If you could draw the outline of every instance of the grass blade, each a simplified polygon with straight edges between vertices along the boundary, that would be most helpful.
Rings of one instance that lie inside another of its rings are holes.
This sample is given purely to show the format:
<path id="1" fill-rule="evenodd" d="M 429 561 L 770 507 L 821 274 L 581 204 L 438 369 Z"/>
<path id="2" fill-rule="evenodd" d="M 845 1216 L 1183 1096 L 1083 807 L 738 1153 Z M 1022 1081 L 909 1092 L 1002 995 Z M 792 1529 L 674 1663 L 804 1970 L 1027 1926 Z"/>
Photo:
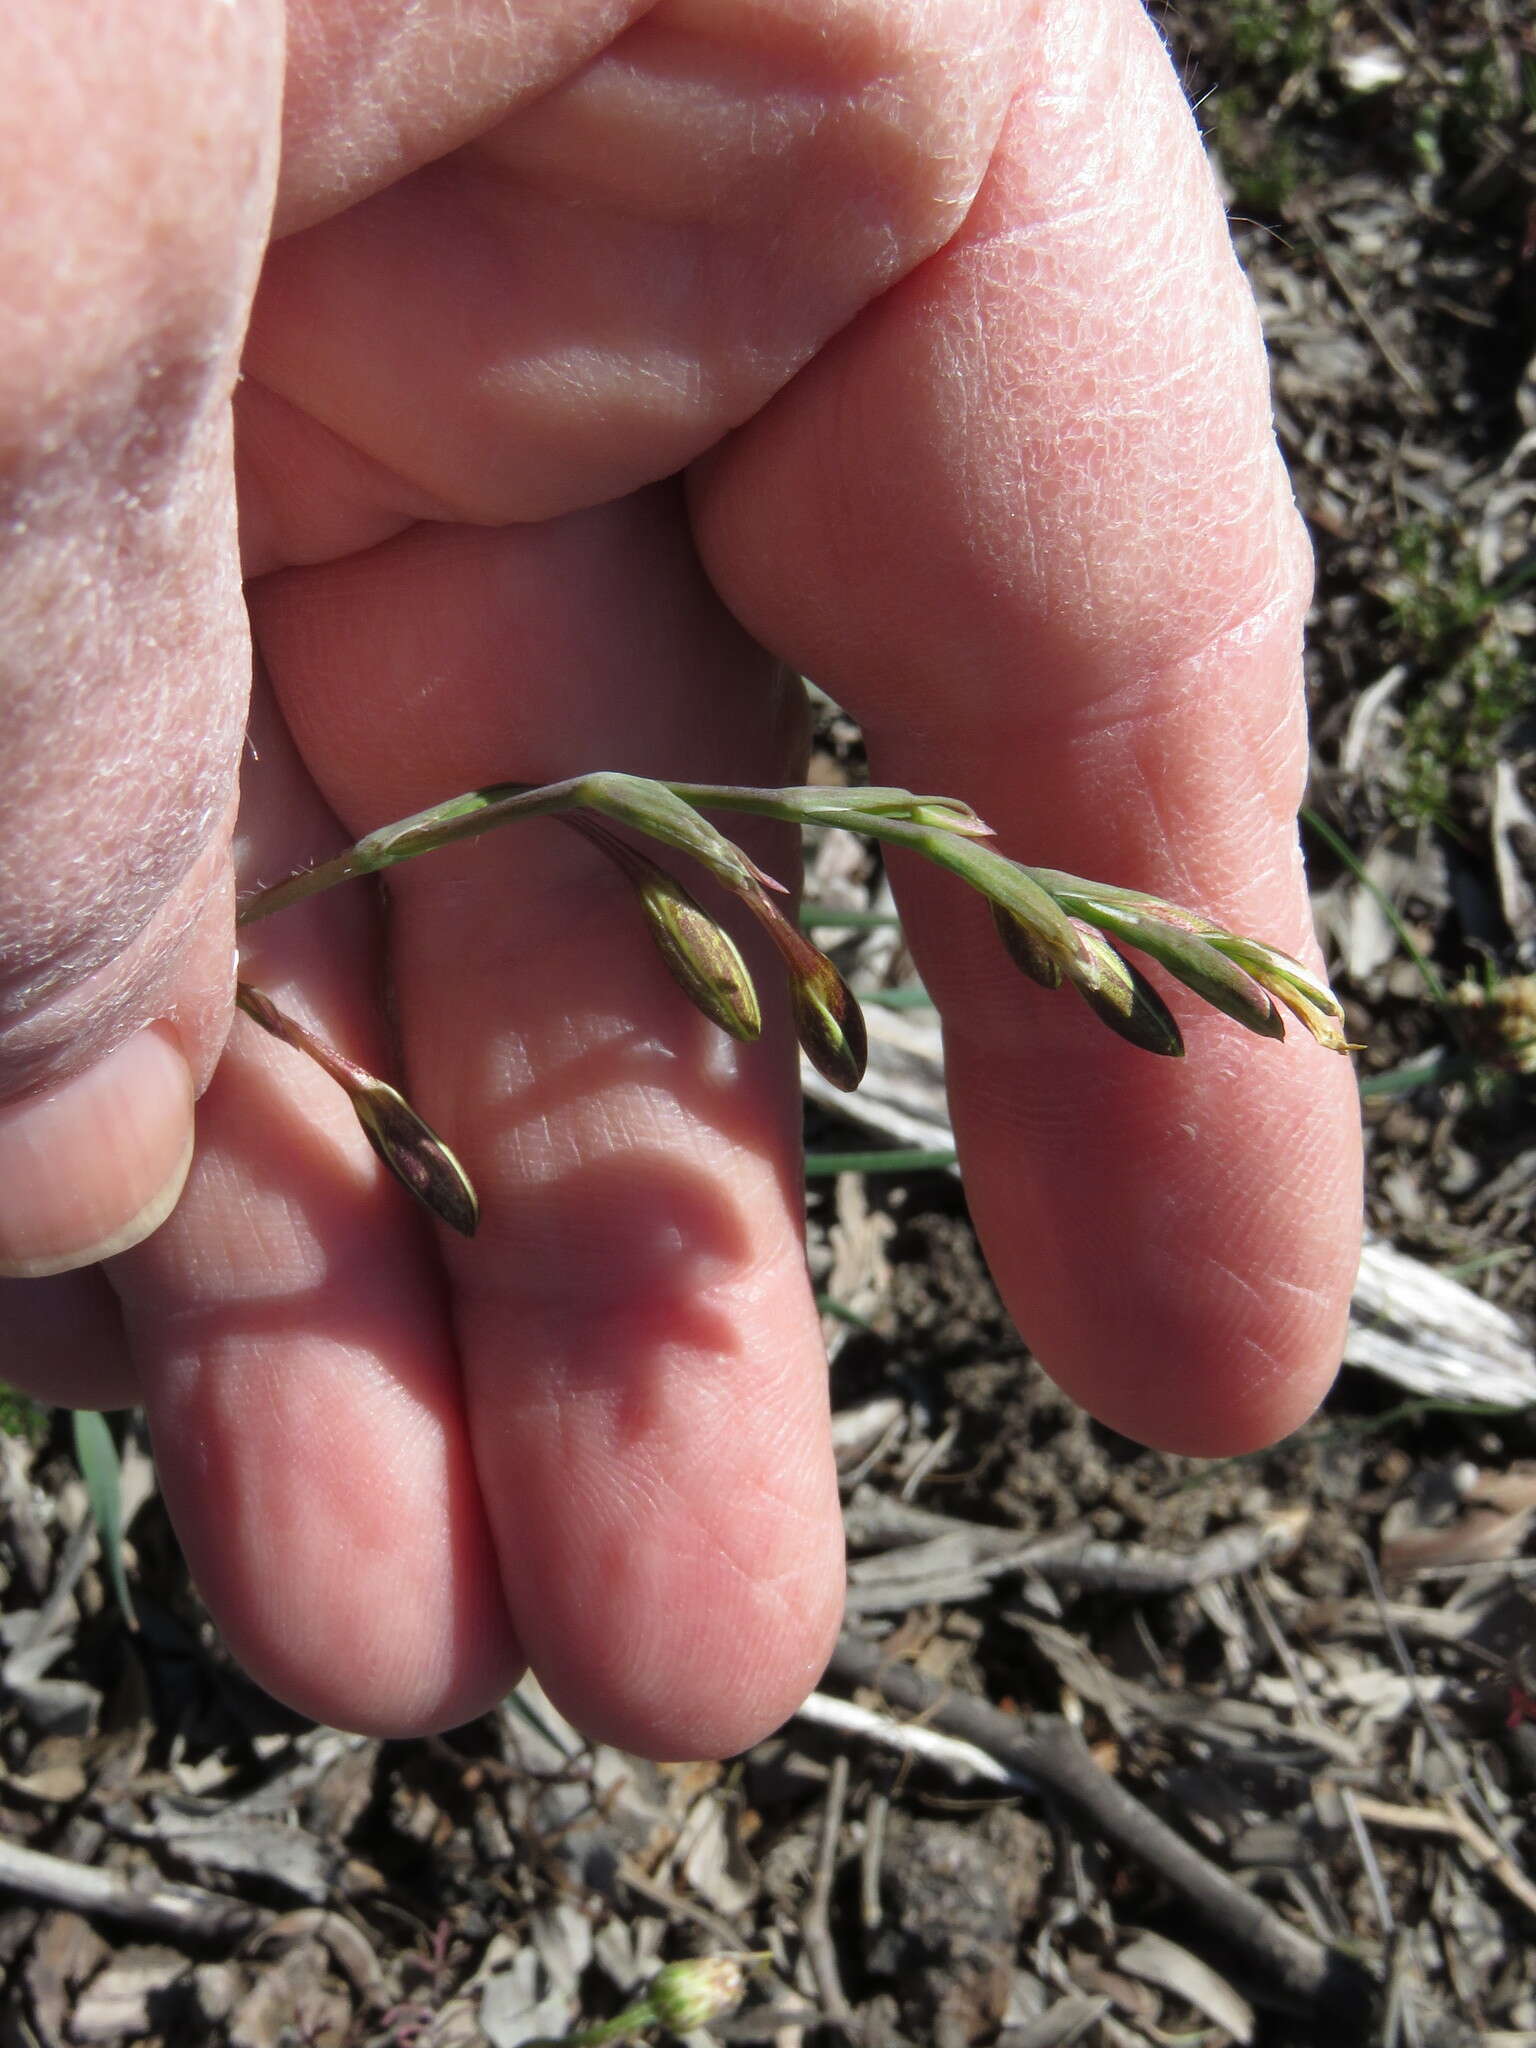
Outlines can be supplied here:
<path id="1" fill-rule="evenodd" d="M 889 1148 L 878 1150 L 812 1152 L 805 1156 L 804 1169 L 807 1178 L 831 1177 L 844 1172 L 867 1173 L 905 1173 L 947 1169 L 956 1163 L 958 1154 L 952 1149 Z"/>
<path id="2" fill-rule="evenodd" d="M 1369 874 L 1348 843 L 1315 811 L 1309 808 L 1301 813 L 1305 825 L 1321 838 L 1376 901 L 1389 923 L 1406 955 L 1420 975 L 1428 995 L 1436 1005 L 1444 1006 L 1448 1001 L 1447 991 L 1437 971 L 1414 940 L 1396 906 Z"/>
<path id="3" fill-rule="evenodd" d="M 104 1416 L 96 1410 L 76 1409 L 72 1419 L 76 1458 L 87 1489 L 88 1498 L 118 1605 L 130 1630 L 139 1628 L 128 1586 L 123 1553 L 121 1467 L 116 1445 Z"/>

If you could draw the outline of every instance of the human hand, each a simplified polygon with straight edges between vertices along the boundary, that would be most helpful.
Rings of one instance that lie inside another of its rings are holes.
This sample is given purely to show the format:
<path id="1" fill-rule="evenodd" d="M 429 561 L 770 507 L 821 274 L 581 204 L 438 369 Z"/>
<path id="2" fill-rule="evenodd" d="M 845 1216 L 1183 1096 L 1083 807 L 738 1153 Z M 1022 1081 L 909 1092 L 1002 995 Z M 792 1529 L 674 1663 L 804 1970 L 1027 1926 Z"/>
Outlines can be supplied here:
<path id="1" fill-rule="evenodd" d="M 32 76 L 0 115 L 0 260 L 27 315 L 0 347 L 13 543 L 3 577 L 14 678 L 0 722 L 0 1250 L 25 1277 L 0 1286 L 7 1376 L 54 1400 L 147 1406 L 165 1491 L 202 1590 L 236 1652 L 268 1687 L 324 1719 L 397 1733 L 455 1723 L 497 1698 L 529 1657 L 564 1710 L 592 1733 L 650 1753 L 724 1753 L 782 1719 L 818 1675 L 840 1612 L 841 1565 L 822 1352 L 803 1267 L 791 1048 L 724 1048 L 668 982 L 625 895 L 571 836 L 534 823 L 400 870 L 383 927 L 362 890 L 342 890 L 251 930 L 250 977 L 410 1094 L 471 1168 L 484 1218 L 472 1244 L 438 1240 L 386 1179 L 330 1084 L 242 1021 L 230 1033 L 232 894 L 471 784 L 600 768 L 768 785 L 798 779 L 803 715 L 780 661 L 816 677 L 862 719 L 876 778 L 968 798 L 1020 857 L 1156 890 L 1299 951 L 1309 940 L 1294 821 L 1305 762 L 1297 660 L 1308 557 L 1271 438 L 1258 329 L 1177 83 L 1138 6 L 873 0 L 496 6 L 294 6 L 275 240 L 262 265 L 281 66 L 277 5 L 116 8 L 88 48 L 34 0 L 15 42 Z M 1014 974 L 980 905 L 893 860 L 919 965 L 945 1016 L 952 1098 L 972 1210 L 1019 1326 L 1063 1385 L 1116 1428 L 1173 1449 L 1229 1453 L 1281 1434 L 1310 1412 L 1335 1367 L 1359 1219 L 1351 1077 L 1307 1043 L 1265 1044 L 1178 1000 L 1190 1058 L 1153 1061 Z M 233 416 L 246 592 L 261 667 L 238 833 L 229 809 L 246 705 L 226 390 L 243 345 Z"/>

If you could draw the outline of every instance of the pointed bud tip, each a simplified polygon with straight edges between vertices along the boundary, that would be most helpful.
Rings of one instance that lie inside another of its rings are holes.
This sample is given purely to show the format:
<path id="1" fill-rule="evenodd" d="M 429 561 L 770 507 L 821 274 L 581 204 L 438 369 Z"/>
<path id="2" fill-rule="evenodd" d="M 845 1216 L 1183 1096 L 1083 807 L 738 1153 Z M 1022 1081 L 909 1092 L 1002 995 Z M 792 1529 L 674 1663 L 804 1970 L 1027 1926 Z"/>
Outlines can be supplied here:
<path id="1" fill-rule="evenodd" d="M 867 1064 L 867 1030 L 861 1007 L 836 969 L 822 956 L 825 973 L 792 975 L 790 985 L 791 1002 L 798 1040 L 808 1059 L 825 1080 L 844 1092 L 854 1092 L 862 1082 Z"/>
<path id="2" fill-rule="evenodd" d="M 350 1093 L 353 1106 L 364 1132 L 377 1155 L 406 1190 L 436 1217 L 461 1235 L 472 1238 L 480 1221 L 478 1200 L 469 1177 L 449 1147 L 398 1092 L 385 1083 L 375 1082 Z"/>
<path id="3" fill-rule="evenodd" d="M 1073 917 L 1071 923 L 1078 942 L 1079 956 L 1068 972 L 1076 988 L 1101 1021 L 1122 1038 L 1141 1049 L 1163 1057 L 1182 1058 L 1186 1049 L 1176 1020 L 1153 986 L 1094 928 Z"/>
<path id="4" fill-rule="evenodd" d="M 1343 1006 L 1326 981 L 1302 963 L 1277 948 L 1235 933 L 1211 934 L 1208 942 L 1252 977 L 1274 1001 L 1294 1015 L 1323 1049 L 1346 1054 L 1362 1048 L 1352 1045 L 1345 1035 Z"/>
<path id="5" fill-rule="evenodd" d="M 772 902 L 761 894 L 749 894 L 742 899 L 758 918 L 785 965 L 796 1034 L 804 1054 L 825 1080 L 845 1093 L 855 1091 L 863 1078 L 867 1061 L 867 1030 L 860 1006 L 833 962 Z"/>
<path id="6" fill-rule="evenodd" d="M 944 830 L 964 837 L 991 838 L 996 836 L 994 830 L 969 805 L 958 799 L 924 796 L 914 803 L 908 815 L 912 823 Z"/>

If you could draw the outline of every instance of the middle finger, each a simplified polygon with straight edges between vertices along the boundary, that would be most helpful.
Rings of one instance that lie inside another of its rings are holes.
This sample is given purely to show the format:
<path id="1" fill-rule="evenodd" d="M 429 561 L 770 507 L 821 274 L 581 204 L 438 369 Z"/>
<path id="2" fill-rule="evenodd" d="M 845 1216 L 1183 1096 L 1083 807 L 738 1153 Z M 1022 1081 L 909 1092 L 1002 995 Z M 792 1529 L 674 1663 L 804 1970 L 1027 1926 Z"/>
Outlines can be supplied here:
<path id="1" fill-rule="evenodd" d="M 841 1604 L 840 1556 L 823 1356 L 803 1263 L 793 1072 L 787 1044 L 735 1047 L 691 1010 L 654 953 L 630 891 L 577 836 L 539 820 L 412 863 L 392 877 L 390 950 L 413 1099 L 463 1156 L 482 1196 L 480 1236 L 445 1247 L 483 1490 L 518 1636 L 552 1692 L 584 1727 L 635 1749 L 724 1753 L 788 1712 L 821 1667 Z M 253 594 L 257 634 L 313 774 L 352 832 L 491 779 L 544 780 L 602 766 L 701 780 L 779 782 L 796 774 L 803 713 L 774 666 L 721 609 L 696 564 L 677 491 L 667 485 L 588 513 L 513 531 L 420 527 L 350 562 L 271 576 Z"/>

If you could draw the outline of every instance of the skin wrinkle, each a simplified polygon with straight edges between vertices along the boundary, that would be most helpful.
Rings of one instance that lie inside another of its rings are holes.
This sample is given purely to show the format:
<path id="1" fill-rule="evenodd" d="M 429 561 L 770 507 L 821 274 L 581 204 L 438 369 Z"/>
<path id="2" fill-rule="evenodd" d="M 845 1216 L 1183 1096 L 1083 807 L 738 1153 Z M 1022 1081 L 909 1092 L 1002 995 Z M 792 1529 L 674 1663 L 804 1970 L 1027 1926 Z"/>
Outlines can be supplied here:
<path id="1" fill-rule="evenodd" d="M 0 691 L 0 899 L 10 1007 L 62 1006 L 5 1033 L 1 1093 L 33 1087 L 60 1066 L 82 1067 L 165 1007 L 186 927 L 137 946 L 206 852 L 226 808 L 241 720 L 243 621 L 237 575 L 217 547 L 231 520 L 226 405 L 274 155 L 260 116 L 279 83 L 272 8 L 254 0 L 236 12 L 154 21 L 158 63 L 125 90 L 113 67 L 149 26 L 146 0 L 128 0 L 95 35 L 61 44 L 44 7 L 23 4 L 13 28 L 17 87 L 0 111 L 5 197 L 0 227 L 12 320 L 0 345 L 0 500 L 11 531 L 0 592 L 0 635 L 9 668 Z M 185 991 L 194 1011 L 213 1005 L 213 990 Z M 204 119 L 180 118 L 190 94 Z"/>
<path id="2" fill-rule="evenodd" d="M 748 1361 L 753 1378 L 752 1397 L 768 1413 L 799 1414 L 790 1361 L 750 1339 L 753 1309 L 765 1298 L 761 1274 L 791 1265 L 799 1282 L 801 1261 L 780 1244 L 742 1272 L 733 1271 L 712 1282 L 682 1290 L 683 1299 L 699 1302 L 696 1330 L 738 1333 L 731 1356 L 699 1351 L 690 1369 L 673 1340 L 664 1371 L 659 1358 L 644 1366 L 645 1378 L 676 1392 L 657 1409 L 647 1405 L 637 1379 L 651 1333 L 672 1330 L 670 1290 L 630 1289 L 599 1299 L 588 1289 L 579 1302 L 532 1295 L 525 1286 L 499 1295 L 526 1356 L 547 1361 L 537 1379 L 520 1387 L 518 1411 L 563 1426 L 576 1407 L 588 1414 L 583 1434 L 602 1433 L 604 1467 L 622 1451 L 625 1470 L 647 1441 L 670 1439 L 676 1420 L 688 1420 L 690 1436 L 696 1436 L 707 1413 L 720 1417 L 719 1433 L 732 1443 L 738 1417 L 737 1383 Z M 635 1371 L 621 1371 L 611 1363 L 588 1364 L 633 1355 Z"/>
<path id="3" fill-rule="evenodd" d="M 223 1038 L 212 1036 L 189 1003 L 185 980 L 189 938 L 194 947 L 205 922 L 230 900 L 230 882 L 221 839 L 215 836 L 178 892 L 161 905 L 158 915 L 112 960 L 72 981 L 62 969 L 10 988 L 0 979 L 0 1050 L 10 1091 L 18 1093 L 47 1085 L 123 1040 L 148 1012 L 173 1021 L 199 1087 L 207 1082 Z M 209 987 L 215 998 L 232 991 L 233 975 L 226 965 Z M 48 994 L 27 1011 L 27 995 L 45 988 Z"/>
<path id="4" fill-rule="evenodd" d="M 947 90 L 966 67 L 946 38 L 943 63 L 925 72 L 907 11 L 887 5 L 845 9 L 840 39 L 858 53 L 874 85 L 891 69 L 911 78 L 899 157 L 879 138 L 892 109 L 835 108 L 788 166 L 758 164 L 758 209 L 753 233 L 711 233 L 703 260 L 691 229 L 679 237 L 645 213 L 651 150 L 620 150 L 609 177 L 622 191 L 622 219 L 607 205 L 578 205 L 581 258 L 551 272 L 549 249 L 572 250 L 571 209 L 523 188 L 492 229 L 486 159 L 495 156 L 498 130 L 479 138 L 472 151 L 277 250 L 254 316 L 249 362 L 263 381 L 359 449 L 404 471 L 418 487 L 458 500 L 461 516 L 487 521 L 548 517 L 675 471 L 763 403 L 823 341 L 890 282 L 893 239 L 907 270 L 940 245 L 953 226 L 955 185 L 964 199 L 980 178 L 1005 95 L 996 93 L 982 133 L 966 133 Z M 397 307 L 378 375 L 367 387 L 343 376 L 332 352 L 298 347 L 298 337 L 370 323 L 383 284 L 375 262 L 383 237 L 407 238 L 430 306 L 450 207 L 461 240 L 466 214 L 479 216 L 485 259 L 441 279 L 442 289 L 458 288 L 464 319 L 457 366 L 444 365 L 444 382 L 483 397 L 447 428 L 436 407 L 407 408 L 392 399 L 413 350 L 417 315 Z M 600 352 L 617 303 L 626 315 L 625 375 L 587 405 L 549 406 L 549 361 L 575 345 Z M 632 365 L 639 321 L 638 350 L 692 356 L 706 403 L 690 415 L 653 417 Z M 635 226 L 642 215 L 650 231 L 644 299 L 615 297 L 618 232 L 635 268 Z M 592 85 L 585 73 L 532 110 L 530 124 L 558 124 L 562 106 Z M 453 478 L 483 472 L 486 442 L 507 448 L 507 459 L 470 494 Z M 618 41 L 612 61 L 658 31 L 659 9 Z M 995 34 L 1002 62 L 1002 24 L 994 12 L 971 41 Z M 540 279 L 539 293 L 516 287 L 520 269 Z M 539 333 L 528 333 L 526 306 L 541 304 Z M 860 200 L 876 153 L 873 197 Z M 411 420 L 409 448 L 401 448 L 401 419 Z M 961 97 L 974 109 L 981 85 Z M 946 190 L 934 191 L 936 161 Z"/>
<path id="5" fill-rule="evenodd" d="M 290 87 L 285 98 L 283 172 L 278 223 L 284 234 L 325 217 L 414 166 L 464 142 L 513 107 L 527 105 L 647 10 L 635 0 L 588 0 L 588 4 L 453 0 L 399 7 L 398 0 L 359 0 L 340 8 L 315 0 L 288 0 Z"/>

